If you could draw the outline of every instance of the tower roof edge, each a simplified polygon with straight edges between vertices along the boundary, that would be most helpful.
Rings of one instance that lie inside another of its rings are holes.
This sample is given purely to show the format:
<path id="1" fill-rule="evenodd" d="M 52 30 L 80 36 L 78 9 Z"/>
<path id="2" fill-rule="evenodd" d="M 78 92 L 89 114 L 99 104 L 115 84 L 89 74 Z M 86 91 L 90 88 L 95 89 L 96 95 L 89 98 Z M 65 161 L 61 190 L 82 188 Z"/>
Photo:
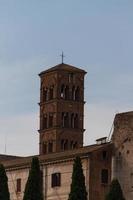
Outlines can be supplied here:
<path id="1" fill-rule="evenodd" d="M 76 72 L 85 74 L 88 73 L 84 70 L 80 68 L 78 68 L 74 66 L 68 64 L 62 63 L 60 64 L 59 64 L 53 67 L 51 67 L 48 69 L 43 71 L 38 75 L 41 76 L 43 74 L 55 71 L 62 70 L 72 72 Z"/>

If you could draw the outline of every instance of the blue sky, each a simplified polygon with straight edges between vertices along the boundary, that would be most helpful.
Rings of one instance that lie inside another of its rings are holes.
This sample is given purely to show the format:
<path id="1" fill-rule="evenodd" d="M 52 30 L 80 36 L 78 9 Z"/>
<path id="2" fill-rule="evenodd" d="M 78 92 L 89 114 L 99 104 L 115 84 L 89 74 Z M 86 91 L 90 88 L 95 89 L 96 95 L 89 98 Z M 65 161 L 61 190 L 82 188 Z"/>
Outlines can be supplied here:
<path id="1" fill-rule="evenodd" d="M 83 0 L 85 1 L 77 0 L 22 0 L 0 0 L 0 91 L 1 95 L 0 106 L 0 119 L 1 129 L 0 134 L 1 138 L 0 143 L 0 153 L 5 153 L 5 143 L 7 153 L 25 155 L 38 153 L 38 133 L 37 135 L 39 110 L 37 103 L 39 102 L 39 81 L 38 72 L 44 70 L 61 62 L 60 54 L 63 49 L 65 56 L 65 62 L 77 66 L 81 67 L 87 71 L 85 86 L 85 97 L 86 101 L 85 114 L 85 126 L 86 130 L 85 137 L 85 144 L 90 144 L 97 138 L 108 134 L 116 112 L 122 112 L 132 110 L 133 94 L 133 61 L 132 57 L 133 47 L 133 0 L 112 0 L 108 1 L 104 0 Z"/>

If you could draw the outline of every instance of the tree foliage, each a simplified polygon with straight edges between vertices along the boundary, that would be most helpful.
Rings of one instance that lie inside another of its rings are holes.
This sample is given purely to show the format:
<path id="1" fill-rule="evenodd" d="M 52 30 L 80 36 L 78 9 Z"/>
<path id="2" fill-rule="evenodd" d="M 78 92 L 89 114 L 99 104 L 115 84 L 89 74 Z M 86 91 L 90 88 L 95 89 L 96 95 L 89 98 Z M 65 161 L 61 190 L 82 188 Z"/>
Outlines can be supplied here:
<path id="1" fill-rule="evenodd" d="M 7 178 L 5 169 L 3 165 L 1 163 L 0 165 L 0 200 L 9 200 L 10 198 L 8 187 L 8 178 Z"/>
<path id="2" fill-rule="evenodd" d="M 40 169 L 39 162 L 38 158 L 37 157 L 33 157 L 31 167 L 25 189 L 23 200 L 43 200 L 43 196 L 42 181 L 42 173 Z"/>
<path id="3" fill-rule="evenodd" d="M 110 189 L 110 190 L 105 199 L 106 200 L 125 200 L 123 194 L 121 187 L 117 179 L 115 179 L 111 182 Z"/>
<path id="4" fill-rule="evenodd" d="M 73 168 L 72 179 L 71 188 L 69 196 L 69 200 L 87 200 L 87 195 L 85 183 L 85 178 L 83 172 L 81 161 L 80 157 L 76 157 L 75 162 L 74 160 Z"/>

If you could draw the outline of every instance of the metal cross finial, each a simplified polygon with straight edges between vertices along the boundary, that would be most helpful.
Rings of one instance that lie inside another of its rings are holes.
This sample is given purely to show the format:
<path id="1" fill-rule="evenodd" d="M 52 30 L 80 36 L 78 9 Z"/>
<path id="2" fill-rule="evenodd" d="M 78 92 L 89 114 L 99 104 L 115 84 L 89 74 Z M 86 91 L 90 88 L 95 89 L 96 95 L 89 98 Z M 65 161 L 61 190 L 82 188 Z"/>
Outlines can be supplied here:
<path id="1" fill-rule="evenodd" d="M 62 59 L 62 63 L 63 65 L 64 57 L 65 57 L 63 52 L 63 50 L 61 55 L 60 55 Z"/>

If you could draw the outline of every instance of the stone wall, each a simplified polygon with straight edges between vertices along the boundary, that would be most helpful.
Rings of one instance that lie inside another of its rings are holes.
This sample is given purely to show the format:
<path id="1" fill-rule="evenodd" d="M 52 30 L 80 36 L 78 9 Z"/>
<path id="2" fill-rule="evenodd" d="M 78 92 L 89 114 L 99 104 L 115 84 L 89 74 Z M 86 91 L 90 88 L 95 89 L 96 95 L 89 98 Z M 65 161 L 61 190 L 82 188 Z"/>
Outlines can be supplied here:
<path id="1" fill-rule="evenodd" d="M 46 166 L 45 169 L 45 176 L 46 180 L 45 184 L 45 188 L 47 192 L 45 194 L 45 198 L 43 199 L 50 200 L 68 200 L 68 195 L 70 191 L 71 178 L 73 169 L 73 161 L 66 161 L 68 162 L 64 162 L 51 165 L 47 166 L 47 175 L 46 172 Z M 54 173 L 59 173 L 57 172 L 61 173 L 61 186 L 59 187 L 51 187 L 51 175 Z M 82 160 L 82 164 L 84 172 L 85 178 L 86 176 L 86 182 L 87 188 L 88 190 L 89 180 L 89 163 L 88 165 L 89 161 L 87 158 Z"/>
<path id="2" fill-rule="evenodd" d="M 107 193 L 108 192 L 111 180 L 111 167 L 112 149 L 112 145 L 105 147 L 91 153 L 90 162 L 90 170 L 89 187 L 89 200 L 104 200 Z M 106 171 L 105 177 L 101 177 L 105 174 L 102 174 L 102 171 Z"/>
<path id="3" fill-rule="evenodd" d="M 29 172 L 29 169 L 25 168 L 26 169 L 13 170 L 7 171 L 8 181 L 10 195 L 10 199 L 13 200 L 22 200 L 23 198 L 23 196 L 25 188 L 25 184 L 26 184 Z M 21 179 L 21 191 L 19 192 L 17 192 L 17 179 Z"/>
<path id="4" fill-rule="evenodd" d="M 70 191 L 71 178 L 73 169 L 73 160 L 71 159 L 67 160 L 61 160 L 61 162 L 57 162 L 48 164 L 41 164 L 41 169 L 43 172 L 43 186 L 44 200 L 68 200 L 68 195 Z M 22 200 L 25 188 L 25 184 L 26 184 L 29 172 L 29 168 L 25 167 L 26 168 L 7 170 L 8 181 L 10 194 L 10 199 L 13 200 Z M 82 164 L 84 172 L 86 179 L 87 191 L 89 188 L 89 161 L 88 157 L 82 159 Z M 61 185 L 58 187 L 51 187 L 51 177 L 53 173 L 60 173 L 61 175 Z M 21 192 L 17 192 L 17 179 L 21 179 Z"/>
<path id="5" fill-rule="evenodd" d="M 117 114 L 114 121 L 114 130 L 112 138 L 112 141 L 114 145 L 114 152 L 112 170 L 112 178 L 117 178 L 119 181 L 121 185 L 126 200 L 132 200 L 133 198 L 133 112 L 127 112 L 129 113 L 125 113 Z"/>

